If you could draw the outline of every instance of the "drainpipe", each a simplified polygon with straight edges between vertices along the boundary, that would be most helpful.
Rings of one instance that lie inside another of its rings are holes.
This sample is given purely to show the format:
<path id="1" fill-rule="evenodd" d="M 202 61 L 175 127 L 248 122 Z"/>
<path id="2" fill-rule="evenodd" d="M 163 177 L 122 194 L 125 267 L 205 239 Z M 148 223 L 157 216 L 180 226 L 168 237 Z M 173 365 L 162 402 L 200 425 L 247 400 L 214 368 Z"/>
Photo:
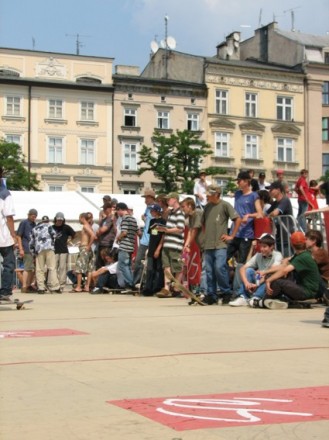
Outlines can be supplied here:
<path id="1" fill-rule="evenodd" d="M 32 87 L 33 86 L 29 85 L 28 90 L 28 150 L 27 155 L 28 165 L 27 163 L 28 169 L 28 189 L 30 192 L 31 188 L 31 93 Z"/>

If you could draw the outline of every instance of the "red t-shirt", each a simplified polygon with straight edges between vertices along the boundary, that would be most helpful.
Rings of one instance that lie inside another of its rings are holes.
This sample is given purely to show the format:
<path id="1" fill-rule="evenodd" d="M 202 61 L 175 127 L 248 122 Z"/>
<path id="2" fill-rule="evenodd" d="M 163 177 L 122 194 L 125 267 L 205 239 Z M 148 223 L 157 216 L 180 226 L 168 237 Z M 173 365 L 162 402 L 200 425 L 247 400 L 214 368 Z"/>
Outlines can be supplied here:
<path id="1" fill-rule="evenodd" d="M 297 181 L 295 186 L 297 194 L 298 194 L 298 201 L 309 201 L 307 200 L 309 197 L 309 187 L 305 177 L 301 176 Z M 304 197 L 300 190 L 300 187 L 302 187 L 305 193 L 307 198 Z"/>

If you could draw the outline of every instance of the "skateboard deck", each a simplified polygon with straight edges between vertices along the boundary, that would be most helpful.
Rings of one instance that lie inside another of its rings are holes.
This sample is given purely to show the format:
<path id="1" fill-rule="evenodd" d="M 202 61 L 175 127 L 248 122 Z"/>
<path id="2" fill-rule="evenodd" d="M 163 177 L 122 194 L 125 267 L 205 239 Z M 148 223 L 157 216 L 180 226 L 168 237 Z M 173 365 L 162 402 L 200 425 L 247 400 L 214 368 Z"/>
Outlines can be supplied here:
<path id="1" fill-rule="evenodd" d="M 166 272 L 165 274 L 170 280 L 178 289 L 182 291 L 183 294 L 194 301 L 200 305 L 204 306 L 208 304 L 205 303 L 197 296 L 183 285 L 179 282 L 176 279 L 171 273 Z"/>
<path id="2" fill-rule="evenodd" d="M 24 305 L 28 303 L 32 303 L 34 301 L 32 300 L 24 300 L 22 301 L 18 299 L 10 300 L 3 300 L 1 297 L 0 299 L 0 305 L 15 305 L 17 310 L 24 308 Z"/>

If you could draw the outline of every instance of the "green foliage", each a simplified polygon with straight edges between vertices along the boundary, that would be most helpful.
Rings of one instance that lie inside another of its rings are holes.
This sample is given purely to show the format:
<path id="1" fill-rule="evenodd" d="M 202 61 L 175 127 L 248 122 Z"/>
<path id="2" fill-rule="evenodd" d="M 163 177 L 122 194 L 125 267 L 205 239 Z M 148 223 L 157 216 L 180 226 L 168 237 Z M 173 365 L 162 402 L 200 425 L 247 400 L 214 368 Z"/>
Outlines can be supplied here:
<path id="1" fill-rule="evenodd" d="M 20 146 L 15 143 L 9 143 L 2 139 L 0 142 L 0 163 L 3 170 L 3 175 L 7 180 L 7 186 L 9 190 L 19 191 L 26 190 L 33 190 L 37 192 L 39 184 L 35 173 L 31 173 L 29 174 L 26 168 L 25 159 Z"/>
<path id="2" fill-rule="evenodd" d="M 223 194 L 224 196 L 228 195 L 236 193 L 235 192 L 238 188 L 236 182 L 233 178 L 230 177 L 226 185 L 223 189 Z"/>
<path id="3" fill-rule="evenodd" d="M 176 134 L 172 134 L 168 137 L 163 135 L 157 131 L 154 132 L 153 139 L 154 148 L 143 145 L 139 155 L 140 160 L 137 164 L 140 166 L 139 175 L 147 171 L 151 171 L 162 183 L 161 191 L 167 193 L 172 191 L 176 191 L 188 194 L 193 194 L 194 180 L 198 177 L 201 170 L 205 171 L 209 175 L 226 173 L 224 169 L 217 167 L 212 167 L 205 169 L 201 168 L 202 164 L 204 158 L 212 153 L 212 149 L 206 142 L 199 139 L 199 135 L 187 130 L 182 131 L 177 130 Z"/>

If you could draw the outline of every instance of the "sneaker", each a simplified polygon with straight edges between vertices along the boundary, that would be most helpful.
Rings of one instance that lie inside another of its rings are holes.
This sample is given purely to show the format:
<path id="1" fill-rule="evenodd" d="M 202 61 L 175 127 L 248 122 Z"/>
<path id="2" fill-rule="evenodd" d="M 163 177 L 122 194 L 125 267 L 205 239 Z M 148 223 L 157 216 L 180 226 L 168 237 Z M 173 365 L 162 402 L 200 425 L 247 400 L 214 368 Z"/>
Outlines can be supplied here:
<path id="1" fill-rule="evenodd" d="M 218 303 L 218 299 L 213 296 L 209 295 L 204 295 L 206 296 L 202 299 L 202 303 L 203 302 L 208 305 L 217 305 Z"/>
<path id="2" fill-rule="evenodd" d="M 257 297 L 252 297 L 249 301 L 249 306 L 253 308 L 257 308 L 261 306 L 260 305 L 261 298 Z"/>
<path id="3" fill-rule="evenodd" d="M 38 290 L 37 293 L 40 294 L 45 294 L 45 290 Z"/>
<path id="4" fill-rule="evenodd" d="M 242 296 L 240 296 L 234 300 L 229 302 L 228 304 L 231 306 L 236 307 L 244 306 L 248 306 L 248 302 L 246 298 Z"/>
<path id="5" fill-rule="evenodd" d="M 92 294 L 102 294 L 103 292 L 103 290 L 97 287 L 96 287 L 89 293 Z"/>
<path id="6" fill-rule="evenodd" d="M 11 295 L 4 295 L 0 297 L 0 301 L 3 301 L 12 302 L 12 300 Z"/>
<path id="7" fill-rule="evenodd" d="M 172 298 L 172 295 L 170 291 L 164 288 L 162 288 L 158 293 L 157 291 L 156 296 L 159 298 Z"/>
<path id="8" fill-rule="evenodd" d="M 52 293 L 62 294 L 62 290 L 61 289 L 57 289 L 55 290 L 51 290 L 51 294 Z"/>
<path id="9" fill-rule="evenodd" d="M 272 309 L 272 310 L 281 309 L 287 309 L 288 307 L 288 303 L 286 302 L 274 299 L 266 299 L 265 298 L 264 303 L 265 308 Z"/>
<path id="10" fill-rule="evenodd" d="M 329 320 L 325 318 L 324 318 L 322 322 L 322 327 L 324 327 L 329 328 Z"/>

